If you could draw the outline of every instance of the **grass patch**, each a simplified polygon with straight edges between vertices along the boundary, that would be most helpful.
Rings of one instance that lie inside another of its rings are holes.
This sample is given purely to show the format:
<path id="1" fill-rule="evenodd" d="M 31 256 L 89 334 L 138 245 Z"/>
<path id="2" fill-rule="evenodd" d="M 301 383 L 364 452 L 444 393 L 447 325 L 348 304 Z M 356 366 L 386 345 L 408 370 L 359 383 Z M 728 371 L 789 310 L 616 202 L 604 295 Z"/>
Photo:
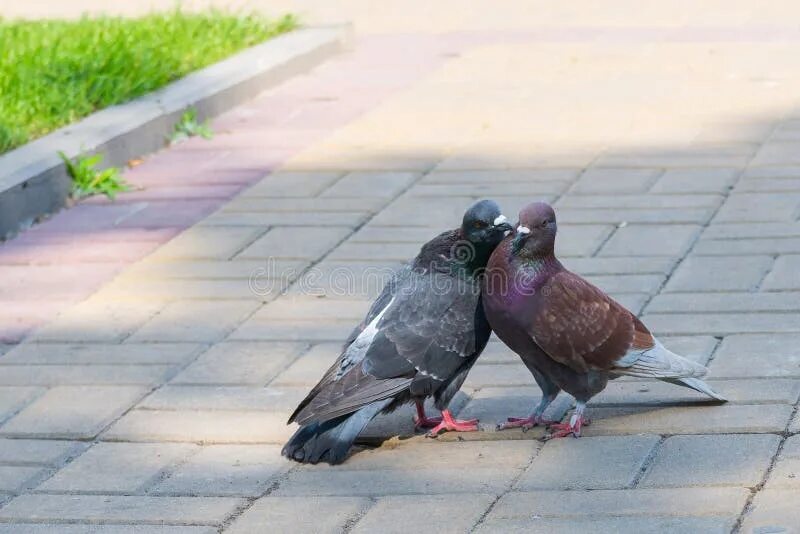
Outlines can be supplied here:
<path id="1" fill-rule="evenodd" d="M 213 131 L 208 120 L 201 122 L 198 121 L 196 108 L 188 108 L 182 115 L 179 121 L 175 124 L 172 135 L 170 136 L 169 141 L 171 144 L 179 143 L 191 137 L 198 136 L 208 140 L 213 137 Z"/>
<path id="2" fill-rule="evenodd" d="M 298 24 L 293 16 L 287 15 L 277 20 L 270 20 L 258 14 L 237 15 L 215 10 L 193 13 L 174 10 L 132 19 L 109 17 L 84 18 L 70 21 L 55 20 L 17 21 L 0 20 L 0 154 L 107 106 L 124 102 L 157 89 L 193 71 L 213 63 L 235 52 L 295 28 Z"/>
<path id="3" fill-rule="evenodd" d="M 59 152 L 59 156 L 64 161 L 68 175 L 73 179 L 73 184 L 71 196 L 75 199 L 101 194 L 113 200 L 119 192 L 130 191 L 130 187 L 123 178 L 119 169 L 115 167 L 110 167 L 103 169 L 96 168 L 103 162 L 104 155 L 98 153 L 91 156 L 82 154 L 74 159 L 68 158 L 63 152 Z"/>

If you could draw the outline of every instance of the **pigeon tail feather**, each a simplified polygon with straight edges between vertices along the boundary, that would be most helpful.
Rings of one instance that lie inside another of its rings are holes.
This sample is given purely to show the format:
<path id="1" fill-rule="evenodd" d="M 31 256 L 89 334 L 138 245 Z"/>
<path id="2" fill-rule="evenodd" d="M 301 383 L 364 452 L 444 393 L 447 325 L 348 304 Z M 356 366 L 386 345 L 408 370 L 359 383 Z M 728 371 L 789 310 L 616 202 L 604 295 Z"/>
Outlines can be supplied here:
<path id="1" fill-rule="evenodd" d="M 315 464 L 321 461 L 334 465 L 343 462 L 356 439 L 359 434 L 374 417 L 391 403 L 392 399 L 386 399 L 365 406 L 357 411 L 322 423 L 316 422 L 300 427 L 282 449 L 282 455 L 297 462 Z"/>
<path id="2" fill-rule="evenodd" d="M 678 385 L 692 389 L 702 393 L 712 398 L 721 402 L 727 402 L 727 398 L 715 392 L 707 383 L 700 379 L 691 377 L 685 377 L 687 378 L 667 379 L 662 379 L 664 381 Z"/>

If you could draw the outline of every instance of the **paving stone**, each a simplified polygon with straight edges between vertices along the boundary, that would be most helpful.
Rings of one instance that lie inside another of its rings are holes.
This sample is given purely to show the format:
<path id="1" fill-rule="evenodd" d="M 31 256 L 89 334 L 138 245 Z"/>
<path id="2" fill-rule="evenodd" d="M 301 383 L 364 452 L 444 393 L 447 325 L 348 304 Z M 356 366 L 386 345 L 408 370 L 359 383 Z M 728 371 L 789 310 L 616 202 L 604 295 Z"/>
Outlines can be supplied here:
<path id="1" fill-rule="evenodd" d="M 735 165 L 744 166 L 751 160 L 750 156 L 743 154 L 733 154 L 727 150 L 713 152 L 704 150 L 693 152 L 689 152 L 685 150 L 668 150 L 663 152 L 656 152 L 644 154 L 638 152 L 633 154 L 628 153 L 618 154 L 607 152 L 596 159 L 593 163 L 599 165 L 629 166 L 634 168 L 645 167 L 699 167 L 706 166 L 712 168 Z"/>
<path id="2" fill-rule="evenodd" d="M 800 376 L 800 335 L 794 334 L 771 335 L 757 334 L 748 334 L 744 335 L 729 335 L 724 338 L 715 356 L 712 366 L 712 372 L 715 377 L 733 377 L 737 378 L 752 377 L 763 377 Z"/>
<path id="3" fill-rule="evenodd" d="M 634 516 L 638 518 L 652 516 L 683 517 L 687 516 L 736 517 L 742 509 L 749 494 L 745 488 L 682 488 L 676 489 L 599 490 L 593 491 L 549 491 L 511 492 L 503 495 L 486 517 L 486 522 L 501 519 L 529 519 L 536 515 L 543 518 L 564 517 L 573 519 L 588 518 L 598 520 L 610 516 Z"/>
<path id="4" fill-rule="evenodd" d="M 800 331 L 800 323 L 795 315 L 780 313 L 709 313 L 663 314 L 649 313 L 641 319 L 656 334 L 689 335 L 698 334 L 725 335 L 743 333 L 784 333 Z"/>
<path id="5" fill-rule="evenodd" d="M 308 386 L 292 387 L 271 386 L 267 388 L 258 387 L 225 386 L 163 386 L 139 403 L 138 407 L 155 410 L 200 410 L 267 411 L 290 414 L 308 393 Z"/>
<path id="6" fill-rule="evenodd" d="M 356 260 L 360 261 L 375 260 L 386 262 L 402 262 L 414 257 L 419 253 L 420 247 L 420 243 L 387 243 L 377 246 L 371 243 L 356 243 L 346 242 L 335 249 L 328 257 L 332 260 Z"/>
<path id="7" fill-rule="evenodd" d="M 782 256 L 777 258 L 772 270 L 764 280 L 761 289 L 765 291 L 796 291 L 800 290 L 800 255 L 791 255 L 787 256 Z"/>
<path id="8" fill-rule="evenodd" d="M 294 197 L 312 197 L 321 192 L 341 176 L 340 172 L 289 172 L 281 171 L 269 175 L 243 193 L 247 197 L 271 197 L 275 198 Z"/>
<path id="9" fill-rule="evenodd" d="M 789 429 L 788 429 L 790 433 L 800 433 L 800 416 L 796 415 L 795 416 L 791 423 L 790 424 Z"/>
<path id="10" fill-rule="evenodd" d="M 780 443 L 780 437 L 773 435 L 740 435 L 730 434 L 713 436 L 676 436 L 668 437 L 659 449 L 653 464 L 640 482 L 638 487 L 733 486 L 741 486 L 754 487 L 761 482 Z"/>
<path id="11" fill-rule="evenodd" d="M 566 195 L 560 198 L 556 204 L 557 213 L 563 208 L 633 210 L 641 209 L 652 210 L 658 210 L 680 208 L 717 208 L 723 199 L 722 195 L 714 194 L 699 194 L 698 193 L 683 195 L 619 194 Z"/>
<path id="12" fill-rule="evenodd" d="M 420 174 L 408 172 L 350 172 L 321 193 L 321 197 L 395 197 L 418 178 Z"/>
<path id="13" fill-rule="evenodd" d="M 14 437 L 38 437 L 72 439 L 92 438 L 144 395 L 146 389 L 141 387 L 127 386 L 58 386 L 51 389 L 0 427 L 0 435 Z"/>
<path id="14" fill-rule="evenodd" d="M 168 305 L 156 316 L 146 323 L 128 339 L 131 342 L 215 342 L 221 340 L 228 334 L 243 320 L 259 307 L 259 303 L 246 301 L 221 302 L 217 301 L 178 301 Z"/>
<path id="15" fill-rule="evenodd" d="M 80 524 L 47 524 L 21 523 L 16 522 L 4 525 L 0 523 L 0 533 L 6 534 L 128 534 L 214 534 L 218 532 L 215 527 L 192 526 L 135 525 L 101 525 L 84 523 Z"/>
<path id="16" fill-rule="evenodd" d="M 550 489 L 623 489 L 631 486 L 658 442 L 660 436 L 648 435 L 640 436 L 605 436 L 572 440 L 556 440 L 548 442 L 536 457 L 528 470 L 524 473 L 515 486 L 515 490 Z"/>
<path id="17" fill-rule="evenodd" d="M 236 258 L 250 259 L 269 258 L 314 260 L 318 259 L 347 237 L 352 230 L 347 227 L 322 226 L 318 227 L 310 227 L 274 228 L 241 252 Z"/>
<path id="18" fill-rule="evenodd" d="M 676 224 L 661 226 L 637 225 L 629 225 L 616 231 L 609 240 L 602 248 L 599 254 L 603 256 L 634 256 L 638 255 L 677 256 L 684 254 L 699 231 L 699 227 L 692 225 L 680 225 Z"/>
<path id="19" fill-rule="evenodd" d="M 740 172 L 739 169 L 730 168 L 712 169 L 668 169 L 656 182 L 651 189 L 650 193 L 726 193 L 735 182 Z"/>
<path id="20" fill-rule="evenodd" d="M 693 292 L 732 291 L 752 291 L 758 288 L 762 280 L 772 265 L 773 261 L 772 257 L 764 256 L 731 257 L 719 256 L 707 256 L 701 257 L 691 256 L 682 261 L 664 289 L 665 292 Z"/>
<path id="21" fill-rule="evenodd" d="M 640 257 L 602 257 L 580 258 L 564 258 L 562 262 L 567 268 L 583 276 L 598 275 L 654 274 L 667 274 L 672 271 L 676 261 L 668 257 L 648 256 Z"/>
<path id="22" fill-rule="evenodd" d="M 423 531 L 432 524 L 436 524 L 439 532 L 457 533 L 468 532 L 488 509 L 495 499 L 494 495 L 465 495 L 401 495 L 381 497 L 373 507 L 360 519 L 351 532 L 362 533 L 378 532 L 403 534 L 410 530 Z"/>
<path id="23" fill-rule="evenodd" d="M 242 325 L 229 336 L 229 340 L 247 340 L 311 342 L 326 341 L 336 341 L 340 344 L 336 354 L 341 350 L 341 343 L 352 331 L 355 325 L 352 320 L 305 320 L 283 321 L 265 320 L 255 316 L 242 323 Z"/>
<path id="24" fill-rule="evenodd" d="M 253 317 L 267 321 L 315 319 L 347 319 L 353 321 L 354 326 L 361 321 L 368 311 L 372 303 L 365 303 L 360 300 L 338 300 L 334 302 L 325 298 L 315 297 L 287 295 L 273 302 L 259 310 Z"/>
<path id="25" fill-rule="evenodd" d="M 646 304 L 652 297 L 652 295 L 648 293 L 615 293 L 611 292 L 610 296 L 629 311 L 635 315 L 640 315 Z"/>
<path id="26" fill-rule="evenodd" d="M 775 433 L 784 431 L 793 407 L 786 405 L 773 404 L 743 405 L 725 404 L 727 405 L 697 405 L 682 407 L 635 407 L 611 408 L 597 407 L 588 409 L 593 425 L 584 428 L 583 435 L 612 435 L 646 433 L 669 434 L 719 434 L 742 433 Z"/>
<path id="27" fill-rule="evenodd" d="M 800 159 L 797 156 L 797 143 L 791 142 L 776 142 L 771 139 L 763 145 L 751 163 L 755 165 L 776 165 L 795 164 L 800 163 Z"/>
<path id="28" fill-rule="evenodd" d="M 296 428 L 287 426 L 285 414 L 278 414 L 267 412 L 213 411 L 182 411 L 132 410 L 120 419 L 103 435 L 103 439 L 115 441 L 168 441 L 202 443 L 270 443 L 283 444 Z"/>
<path id="29" fill-rule="evenodd" d="M 46 389 L 34 387 L 0 387 L 0 425 L 43 393 Z"/>
<path id="30" fill-rule="evenodd" d="M 774 193 L 742 193 L 729 196 L 714 218 L 714 223 L 733 222 L 795 221 L 800 207 L 800 194 Z"/>
<path id="31" fill-rule="evenodd" d="M 370 216 L 370 211 L 335 212 L 226 212 L 220 211 L 203 220 L 200 224 L 204 227 L 263 227 L 267 226 L 290 227 L 319 227 L 323 226 L 346 227 L 351 230 L 363 224 Z"/>
<path id="32" fill-rule="evenodd" d="M 320 343 L 315 345 L 300 357 L 274 380 L 269 384 L 275 386 L 306 386 L 310 387 L 317 383 L 322 376 L 334 362 L 341 351 L 342 345 L 338 343 Z"/>
<path id="33" fill-rule="evenodd" d="M 660 381 L 625 380 L 611 381 L 605 390 L 592 399 L 592 406 L 611 405 L 686 405 L 713 402 L 707 396 L 696 391 Z M 719 380 L 713 366 L 710 374 L 713 378 L 705 380 L 713 389 L 727 398 L 730 403 L 745 404 L 795 404 L 800 393 L 800 380 L 788 379 L 747 379 Z"/>
<path id="34" fill-rule="evenodd" d="M 437 234 L 435 229 L 424 226 L 417 227 L 415 226 L 401 227 L 389 226 L 381 226 L 370 222 L 349 237 L 347 242 L 360 243 L 377 243 L 382 245 L 386 243 L 413 243 L 419 246 L 434 238 Z"/>
<path id="35" fill-rule="evenodd" d="M 542 168 L 536 169 L 488 170 L 467 170 L 447 171 L 435 170 L 425 175 L 419 182 L 426 184 L 458 184 L 483 183 L 490 181 L 509 183 L 516 182 L 524 182 L 573 181 L 578 175 L 581 170 L 574 168 Z"/>
<path id="36" fill-rule="evenodd" d="M 0 369 L 0 385 L 11 385 L 15 384 L 28 386 L 39 385 L 109 385 L 113 384 L 142 385 L 160 384 L 168 378 L 172 370 L 171 366 L 153 365 L 2 365 Z"/>
<path id="37" fill-rule="evenodd" d="M 223 342 L 213 346 L 173 379 L 173 383 L 182 384 L 215 384 L 219 385 L 242 384 L 264 385 L 289 365 L 296 356 L 306 347 L 303 343 L 241 342 Z"/>
<path id="38" fill-rule="evenodd" d="M 737 184 L 733 191 L 735 193 L 755 193 L 778 192 L 796 193 L 800 191 L 800 178 L 774 178 L 770 179 L 764 179 L 752 180 L 744 179 Z"/>
<path id="39" fill-rule="evenodd" d="M 762 238 L 771 237 L 775 238 L 788 237 L 796 237 L 800 236 L 800 223 L 795 221 L 791 222 L 753 222 L 722 224 L 715 224 L 708 227 L 704 231 L 701 239 L 731 239 L 754 238 Z"/>
<path id="40" fill-rule="evenodd" d="M 364 313 L 359 313 L 359 322 L 370 305 L 396 273 L 403 262 L 390 260 L 376 261 L 338 260 L 329 258 L 316 265 L 301 276 L 286 294 L 291 297 L 302 296 L 318 301 L 312 312 L 319 313 L 320 308 L 336 309 L 339 305 L 346 306 L 357 304 L 364 308 Z M 330 299 L 336 299 L 337 303 L 332 303 Z"/>
<path id="41" fill-rule="evenodd" d="M 249 227 L 208 227 L 198 226 L 185 231 L 161 247 L 149 257 L 148 261 L 179 258 L 195 258 L 225 260 L 230 259 L 253 242 L 261 235 L 266 232 L 267 228 Z"/>
<path id="42" fill-rule="evenodd" d="M 89 342 L 101 342 L 118 343 L 126 338 L 159 311 L 164 306 L 160 298 L 149 300 L 138 299 L 120 300 L 106 298 L 96 295 L 68 309 L 26 339 L 31 342 L 40 341 L 50 342 L 55 341 L 84 343 Z"/>
<path id="43" fill-rule="evenodd" d="M 56 464 L 79 449 L 81 445 L 76 442 L 52 440 L 6 439 L 0 438 L 0 463 L 20 465 L 47 465 Z"/>
<path id="44" fill-rule="evenodd" d="M 800 435 L 796 435 L 788 438 L 785 442 L 777 461 L 770 473 L 766 487 L 769 489 L 800 489 Z"/>
<path id="45" fill-rule="evenodd" d="M 45 364 L 76 365 L 99 364 L 180 364 L 185 363 L 195 357 L 203 345 L 191 343 L 126 344 L 122 345 L 104 344 L 81 344 L 25 343 L 19 345 L 1 361 L 5 364 Z"/>
<path id="46" fill-rule="evenodd" d="M 356 452 L 349 457 L 345 463 L 337 466 L 330 466 L 326 464 L 306 465 L 297 470 L 307 473 L 331 473 L 349 471 L 358 471 L 369 472 L 382 471 L 393 472 L 399 477 L 407 472 L 420 471 L 426 472 L 453 468 L 460 465 L 468 465 L 475 469 L 488 471 L 493 469 L 506 470 L 511 469 L 524 470 L 541 447 L 540 443 L 533 441 L 460 441 L 448 442 L 429 440 L 420 436 L 413 440 L 390 440 L 379 447 Z"/>
<path id="47" fill-rule="evenodd" d="M 497 495 L 504 492 L 521 470 L 511 468 L 471 469 L 466 471 L 461 467 L 442 467 L 425 471 L 415 470 L 404 472 L 401 478 L 395 470 L 349 471 L 314 471 L 306 470 L 290 472 L 287 478 L 273 494 L 277 496 L 370 496 L 416 494 L 486 493 Z"/>
<path id="48" fill-rule="evenodd" d="M 800 490 L 794 489 L 766 489 L 759 492 L 754 499 L 751 511 L 745 518 L 740 531 L 755 534 L 782 533 L 790 533 L 795 531 L 797 526 L 800 522 L 800 509 L 796 505 L 800 496 Z"/>
<path id="49" fill-rule="evenodd" d="M 741 312 L 745 313 L 768 312 L 795 311 L 800 310 L 800 305 L 795 297 L 789 293 L 687 293 L 685 294 L 661 294 L 654 297 L 647 308 L 648 313 L 681 313 L 692 312 L 696 313 L 709 312 Z"/>
<path id="50" fill-rule="evenodd" d="M 163 480 L 152 489 L 150 493 L 161 494 L 227 496 L 260 496 L 276 477 L 293 466 L 280 455 L 280 445 L 208 445 L 174 470 Z"/>
<path id="51" fill-rule="evenodd" d="M 185 497 L 117 496 L 95 495 L 38 495 L 20 495 L 0 510 L 0 519 L 10 520 L 63 521 L 109 521 L 134 523 L 219 525 L 243 503 L 242 499 L 231 498 Z"/>
<path id="52" fill-rule="evenodd" d="M 568 182 L 547 181 L 543 182 L 503 182 L 491 181 L 483 183 L 449 184 L 417 184 L 410 188 L 407 194 L 416 197 L 426 197 L 443 198 L 453 195 L 467 195 L 479 197 L 492 198 L 499 196 L 516 195 L 529 197 L 544 194 L 560 194 L 568 188 Z"/>
<path id="53" fill-rule="evenodd" d="M 586 277 L 588 281 L 600 288 L 604 291 L 610 293 L 656 293 L 663 283 L 666 277 L 662 275 L 644 274 L 634 274 L 632 275 L 591 275 Z"/>
<path id="54" fill-rule="evenodd" d="M 800 167 L 787 165 L 779 165 L 775 166 L 748 166 L 743 172 L 742 177 L 747 179 L 772 178 L 783 178 L 800 177 Z"/>
<path id="55" fill-rule="evenodd" d="M 283 287 L 298 277 L 309 265 L 309 261 L 295 260 L 280 260 L 272 258 L 271 259 L 249 260 L 240 259 L 229 261 L 207 260 L 193 260 L 151 261 L 140 262 L 127 270 L 126 275 L 145 278 L 180 279 L 237 280 L 252 280 L 256 284 L 263 283 L 267 280 L 283 282 L 278 287 Z"/>
<path id="56" fill-rule="evenodd" d="M 614 532 L 620 534 L 638 534 L 642 532 L 697 532 L 723 534 L 729 533 L 735 523 L 735 517 L 726 518 L 708 517 L 619 517 L 577 518 L 561 519 L 533 516 L 529 519 L 505 519 L 483 521 L 474 532 L 481 533 L 503 532 L 508 533 L 538 533 L 583 534 L 587 532 Z"/>
<path id="57" fill-rule="evenodd" d="M 343 531 L 345 526 L 358 516 L 361 511 L 367 509 L 371 504 L 368 499 L 351 497 L 276 497 L 268 496 L 258 500 L 238 518 L 233 523 L 226 531 L 231 534 L 245 534 L 268 531 L 281 532 L 291 532 L 299 534 L 337 534 Z M 300 509 L 314 510 L 314 513 L 297 514 Z"/>
<path id="58" fill-rule="evenodd" d="M 123 274 L 102 290 L 110 298 L 128 299 L 135 298 L 147 298 L 162 299 L 170 301 L 180 300 L 221 301 L 253 301 L 259 303 L 267 302 L 278 295 L 284 287 L 271 281 L 267 284 L 256 285 L 257 279 L 188 279 L 164 279 L 158 278 L 146 279 L 136 276 L 129 277 Z"/>
<path id="59" fill-rule="evenodd" d="M 131 494 L 139 492 L 147 488 L 161 472 L 169 466 L 187 457 L 196 450 L 196 446 L 188 444 L 152 443 L 98 443 L 58 472 L 39 487 L 36 491 L 93 492 L 110 494 L 119 493 Z"/>
<path id="60" fill-rule="evenodd" d="M 570 193 L 577 193 L 581 194 L 618 192 L 623 193 L 646 192 L 662 172 L 658 169 L 595 168 L 590 168 L 583 173 L 580 178 L 571 188 Z"/>
<path id="61" fill-rule="evenodd" d="M 559 225 L 559 239 L 556 245 L 556 253 L 559 257 L 580 256 L 590 256 L 595 253 L 612 232 L 615 228 L 611 225 Z"/>
<path id="62" fill-rule="evenodd" d="M 0 492 L 5 492 L 14 493 L 22 490 L 29 482 L 42 473 L 42 469 L 35 467 L 13 466 L 6 466 L 0 465 Z"/>
<path id="63" fill-rule="evenodd" d="M 660 224 L 664 225 L 681 224 L 707 224 L 715 212 L 715 208 L 678 208 L 656 209 L 648 208 L 642 209 L 599 208 L 593 209 L 559 208 L 557 214 L 559 224 L 582 224 L 647 225 Z"/>
<path id="64" fill-rule="evenodd" d="M 232 200 L 220 208 L 220 212 L 231 213 L 240 212 L 253 213 L 294 214 L 306 216 L 322 213 L 375 213 L 385 206 L 387 200 L 382 198 L 368 197 L 362 197 L 357 200 L 350 198 L 334 198 L 330 197 L 320 198 L 265 198 L 261 197 L 255 198 L 244 195 Z"/>
<path id="65" fill-rule="evenodd" d="M 696 255 L 736 255 L 769 254 L 777 255 L 782 254 L 800 254 L 800 238 L 776 238 L 770 239 L 754 238 L 752 239 L 701 239 L 695 246 L 692 252 Z"/>

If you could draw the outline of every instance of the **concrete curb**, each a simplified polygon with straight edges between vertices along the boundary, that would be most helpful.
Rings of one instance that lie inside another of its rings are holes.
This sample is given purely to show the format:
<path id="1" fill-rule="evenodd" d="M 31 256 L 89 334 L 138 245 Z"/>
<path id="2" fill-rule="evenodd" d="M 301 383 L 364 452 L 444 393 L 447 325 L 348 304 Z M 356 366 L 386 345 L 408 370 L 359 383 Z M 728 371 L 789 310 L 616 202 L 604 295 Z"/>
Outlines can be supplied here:
<path id="1" fill-rule="evenodd" d="M 346 48 L 351 38 L 350 26 L 296 30 L 245 50 L 227 59 L 191 74 L 159 90 L 127 103 L 105 109 L 16 149 L 0 157 L 0 241 L 9 238 L 41 217 L 59 210 L 66 204 L 71 186 L 71 181 L 58 154 L 60 150 L 71 158 L 82 152 L 104 152 L 104 165 L 121 166 L 131 158 L 147 154 L 163 148 L 167 137 L 184 110 L 193 105 L 201 118 L 213 117 L 255 96 L 260 92 L 293 76 L 310 69 Z"/>

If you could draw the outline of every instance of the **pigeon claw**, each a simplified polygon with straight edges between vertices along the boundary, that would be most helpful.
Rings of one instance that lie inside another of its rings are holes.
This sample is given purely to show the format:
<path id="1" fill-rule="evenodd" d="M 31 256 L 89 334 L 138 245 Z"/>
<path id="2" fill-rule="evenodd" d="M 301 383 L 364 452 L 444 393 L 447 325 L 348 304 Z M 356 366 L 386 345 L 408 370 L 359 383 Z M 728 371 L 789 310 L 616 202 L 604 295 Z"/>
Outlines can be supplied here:
<path id="1" fill-rule="evenodd" d="M 555 421 L 548 420 L 539 415 L 534 415 L 526 418 L 509 417 L 505 423 L 497 423 L 496 430 L 505 430 L 507 429 L 521 427 L 524 433 L 538 425 L 544 426 L 556 423 Z"/>
<path id="2" fill-rule="evenodd" d="M 433 428 L 442 423 L 442 417 L 424 417 L 422 418 L 418 417 L 414 417 L 414 421 L 415 429 L 418 429 L 422 428 L 429 429 Z"/>
<path id="3" fill-rule="evenodd" d="M 591 424 L 589 420 L 582 417 L 575 417 L 569 421 L 571 422 L 563 423 L 556 423 L 549 426 L 549 434 L 546 439 L 548 440 L 565 437 L 571 435 L 576 438 L 580 437 L 582 427 Z"/>
<path id="4" fill-rule="evenodd" d="M 453 418 L 449 410 L 444 410 L 442 413 L 442 419 L 440 423 L 432 428 L 425 436 L 433 439 L 443 432 L 469 432 L 478 430 L 478 419 L 462 420 L 458 420 Z"/>

